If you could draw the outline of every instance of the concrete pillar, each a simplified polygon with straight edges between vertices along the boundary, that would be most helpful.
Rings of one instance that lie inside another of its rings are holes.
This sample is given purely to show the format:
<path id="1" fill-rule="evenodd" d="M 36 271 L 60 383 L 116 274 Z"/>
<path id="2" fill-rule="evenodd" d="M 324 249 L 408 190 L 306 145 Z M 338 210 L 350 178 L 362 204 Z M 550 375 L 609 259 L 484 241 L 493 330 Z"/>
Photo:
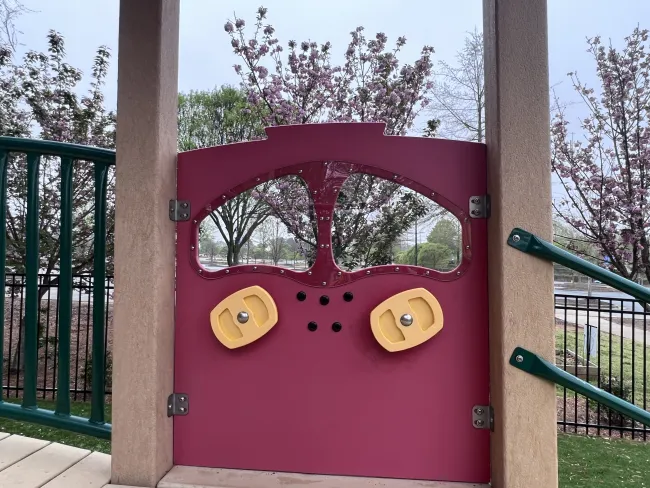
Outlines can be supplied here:
<path id="1" fill-rule="evenodd" d="M 179 0 L 121 0 L 119 29 L 116 205 L 113 399 L 112 484 L 153 487 L 172 466 L 172 419 L 166 416 L 166 397 L 173 391 L 173 356 L 175 253 L 175 227 L 168 217 L 168 201 L 176 196 L 178 39 L 179 33 Z"/>
<path id="2" fill-rule="evenodd" d="M 484 0 L 484 21 L 486 84 L 486 138 L 488 150 L 488 190 L 492 198 L 492 214 L 489 220 L 489 260 L 491 391 L 492 404 L 495 410 L 495 427 L 491 448 L 493 486 L 497 488 L 551 488 L 557 486 L 556 397 L 554 386 L 509 366 L 508 361 L 515 346 L 523 346 L 552 360 L 554 354 L 553 269 L 551 264 L 538 260 L 506 246 L 506 240 L 513 227 L 522 227 L 548 240 L 552 239 L 550 150 L 549 145 L 549 94 L 546 1 L 504 0 Z"/>

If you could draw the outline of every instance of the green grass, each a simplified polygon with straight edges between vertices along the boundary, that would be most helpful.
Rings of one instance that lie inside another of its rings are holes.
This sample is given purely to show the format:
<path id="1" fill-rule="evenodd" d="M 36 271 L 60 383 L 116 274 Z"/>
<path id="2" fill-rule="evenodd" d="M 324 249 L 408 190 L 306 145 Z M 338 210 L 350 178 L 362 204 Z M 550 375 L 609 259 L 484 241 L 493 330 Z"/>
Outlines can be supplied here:
<path id="1" fill-rule="evenodd" d="M 646 444 L 638 442 L 558 434 L 559 468 L 560 488 L 627 488 L 650 487 L 650 443 Z"/>
<path id="2" fill-rule="evenodd" d="M 634 341 L 623 338 L 622 343 L 620 336 L 611 335 L 611 356 L 612 360 L 611 371 L 609 366 L 610 350 L 610 334 L 600 333 L 600 361 L 601 375 L 614 376 L 631 386 L 634 371 L 634 399 L 637 406 L 643 407 L 644 397 L 644 383 L 646 383 L 646 389 L 650 388 L 650 350 L 643 347 L 642 339 Z M 566 341 L 566 348 L 576 352 L 576 333 L 567 328 Z M 556 350 L 564 350 L 563 330 L 556 330 Z M 584 356 L 584 334 L 579 330 L 577 349 L 579 355 Z M 647 402 L 650 406 L 650 392 L 647 392 Z M 597 364 L 597 358 L 590 358 L 590 362 Z M 563 394 L 563 389 L 558 386 L 558 395 Z M 645 359 L 645 382 L 644 379 L 644 349 L 646 354 Z M 567 390 L 567 395 L 572 396 L 573 392 Z M 623 367 L 621 370 L 621 357 L 623 361 Z M 639 337 L 643 337 L 644 333 L 640 332 Z M 571 373 L 571 366 L 566 369 Z"/>
<path id="3" fill-rule="evenodd" d="M 67 431 L 25 422 L 9 420 L 10 419 L 0 418 L 0 432 L 6 432 L 12 434 L 16 434 L 60 443 L 100 452 L 110 453 L 110 441 L 104 440 L 89 436 L 74 433 Z M 86 402 L 71 402 L 71 414 L 86 418 L 90 417 L 90 403 Z M 54 410 L 56 404 L 52 401 L 38 400 L 38 406 L 45 409 Z M 111 419 L 111 405 L 106 405 L 106 421 L 110 423 Z M 19 400 L 9 399 L 4 401 L 19 403 Z"/>

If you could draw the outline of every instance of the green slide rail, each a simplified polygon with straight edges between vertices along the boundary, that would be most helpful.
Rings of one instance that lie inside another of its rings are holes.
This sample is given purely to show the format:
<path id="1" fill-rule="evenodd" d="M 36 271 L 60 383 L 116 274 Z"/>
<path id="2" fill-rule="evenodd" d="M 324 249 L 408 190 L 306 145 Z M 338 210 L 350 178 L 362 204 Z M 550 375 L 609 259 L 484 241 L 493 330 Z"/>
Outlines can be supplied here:
<path id="1" fill-rule="evenodd" d="M 20 405 L 3 401 L 0 389 L 0 417 L 40 424 L 107 439 L 111 437 L 111 425 L 105 422 L 105 349 L 104 344 L 105 320 L 107 186 L 108 168 L 115 165 L 115 151 L 59 142 L 1 136 L 0 141 L 0 283 L 6 282 L 6 245 L 7 173 L 10 164 L 26 166 L 27 203 L 26 228 L 26 287 L 24 345 L 24 372 L 23 397 Z M 91 410 L 90 419 L 70 415 L 70 389 L 71 333 L 73 290 L 72 272 L 73 192 L 73 171 L 76 164 L 94 164 L 94 202 L 92 351 Z M 37 398 L 39 297 L 38 291 L 39 257 L 39 171 L 42 158 L 59 158 L 61 166 L 60 194 L 61 198 L 60 259 L 60 279 L 58 291 L 58 369 L 55 411 L 38 408 Z M 0 308 L 4 316 L 5 294 L 0 292 Z M 0 378 L 2 378 L 3 350 L 0 342 Z M 4 334 L 4 320 L 0 320 L 0 339 Z"/>
<path id="2" fill-rule="evenodd" d="M 525 372 L 552 382 L 558 385 L 568 388 L 647 426 L 650 426 L 650 413 L 632 404 L 598 388 L 587 382 L 580 379 L 524 348 L 518 347 L 514 351 L 510 359 L 511 365 Z M 650 290 L 630 280 L 621 277 L 559 248 L 531 233 L 515 227 L 508 238 L 508 245 L 528 254 L 557 263 L 598 280 L 632 296 L 643 303 L 650 303 Z"/>

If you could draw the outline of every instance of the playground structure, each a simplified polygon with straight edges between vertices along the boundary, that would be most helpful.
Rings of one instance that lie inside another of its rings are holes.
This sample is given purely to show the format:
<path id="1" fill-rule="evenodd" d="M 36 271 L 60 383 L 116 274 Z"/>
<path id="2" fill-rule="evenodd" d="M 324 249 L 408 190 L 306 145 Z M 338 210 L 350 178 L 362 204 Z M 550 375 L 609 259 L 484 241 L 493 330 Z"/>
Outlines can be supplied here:
<path id="1" fill-rule="evenodd" d="M 486 144 L 384 136 L 382 124 L 331 124 L 269 128 L 266 140 L 204 149 L 176 155 L 176 128 L 179 0 L 121 2 L 120 16 L 117 152 L 65 145 L 1 138 L 3 209 L 6 198 L 6 164 L 8 152 L 25 152 L 31 180 L 36 181 L 39 156 L 54 155 L 72 169 L 73 159 L 96 163 L 95 287 L 104 287 L 103 248 L 106 168 L 117 155 L 114 333 L 113 426 L 103 419 L 103 364 L 94 365 L 91 419 L 70 418 L 69 397 L 57 394 L 57 413 L 36 410 L 35 355 L 27 359 L 23 407 L 0 402 L 0 415 L 112 438 L 112 484 L 154 487 L 171 468 L 178 483 L 189 482 L 193 467 L 243 469 L 268 480 L 251 486 L 276 486 L 284 472 L 318 474 L 319 486 L 347 486 L 357 482 L 384 483 L 376 478 L 426 481 L 428 486 L 544 487 L 557 486 L 555 381 L 646 424 L 649 414 L 574 378 L 547 361 L 553 357 L 553 274 L 549 259 L 578 270 L 648 302 L 647 290 L 559 251 L 547 243 L 552 233 L 549 140 L 546 1 L 484 0 L 486 52 Z M 457 269 L 444 273 L 416 266 L 394 264 L 351 271 L 340 270 L 332 256 L 330 236 L 336 195 L 351 173 L 391 180 L 434 201 L 460 220 L 462 231 L 462 258 Z M 288 175 L 302 178 L 310 192 L 317 218 L 317 256 L 309 271 L 293 271 L 267 265 L 244 265 L 215 271 L 202 267 L 197 254 L 198 225 L 208 212 L 259 183 Z M 38 196 L 33 184 L 28 204 L 26 351 L 37 350 Z M 62 197 L 62 299 L 67 304 L 72 284 L 65 278 L 72 210 Z M 94 290 L 93 358 L 103 358 L 103 289 Z M 205 486 L 220 486 L 220 471 L 202 470 Z M 420 486 L 404 480 L 395 486 Z"/>

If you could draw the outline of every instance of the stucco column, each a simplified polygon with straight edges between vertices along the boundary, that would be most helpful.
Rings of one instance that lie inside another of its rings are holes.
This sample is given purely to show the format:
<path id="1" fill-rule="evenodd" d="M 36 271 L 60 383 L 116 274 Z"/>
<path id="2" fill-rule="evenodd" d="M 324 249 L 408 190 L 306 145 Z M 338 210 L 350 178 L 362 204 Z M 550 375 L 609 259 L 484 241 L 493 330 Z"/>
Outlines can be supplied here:
<path id="1" fill-rule="evenodd" d="M 513 227 L 522 227 L 548 240 L 552 238 L 550 151 L 549 146 L 549 93 L 546 1 L 502 0 L 484 0 L 484 21 L 486 84 L 486 139 L 488 150 L 488 190 L 492 198 L 492 214 L 489 220 L 489 260 L 491 399 L 495 412 L 495 426 L 491 447 L 493 486 L 497 488 L 551 488 L 557 486 L 556 397 L 554 386 L 508 366 L 509 357 L 516 346 L 522 346 L 549 359 L 554 357 L 553 266 L 509 247 L 505 243 Z"/>
<path id="2" fill-rule="evenodd" d="M 153 487 L 172 466 L 172 419 L 166 416 L 166 397 L 173 391 L 173 335 L 174 327 L 175 227 L 168 217 L 168 201 L 176 196 L 177 100 L 179 13 L 179 0 L 121 0 L 119 29 L 116 193 L 115 269 L 112 471 L 112 484 Z"/>

